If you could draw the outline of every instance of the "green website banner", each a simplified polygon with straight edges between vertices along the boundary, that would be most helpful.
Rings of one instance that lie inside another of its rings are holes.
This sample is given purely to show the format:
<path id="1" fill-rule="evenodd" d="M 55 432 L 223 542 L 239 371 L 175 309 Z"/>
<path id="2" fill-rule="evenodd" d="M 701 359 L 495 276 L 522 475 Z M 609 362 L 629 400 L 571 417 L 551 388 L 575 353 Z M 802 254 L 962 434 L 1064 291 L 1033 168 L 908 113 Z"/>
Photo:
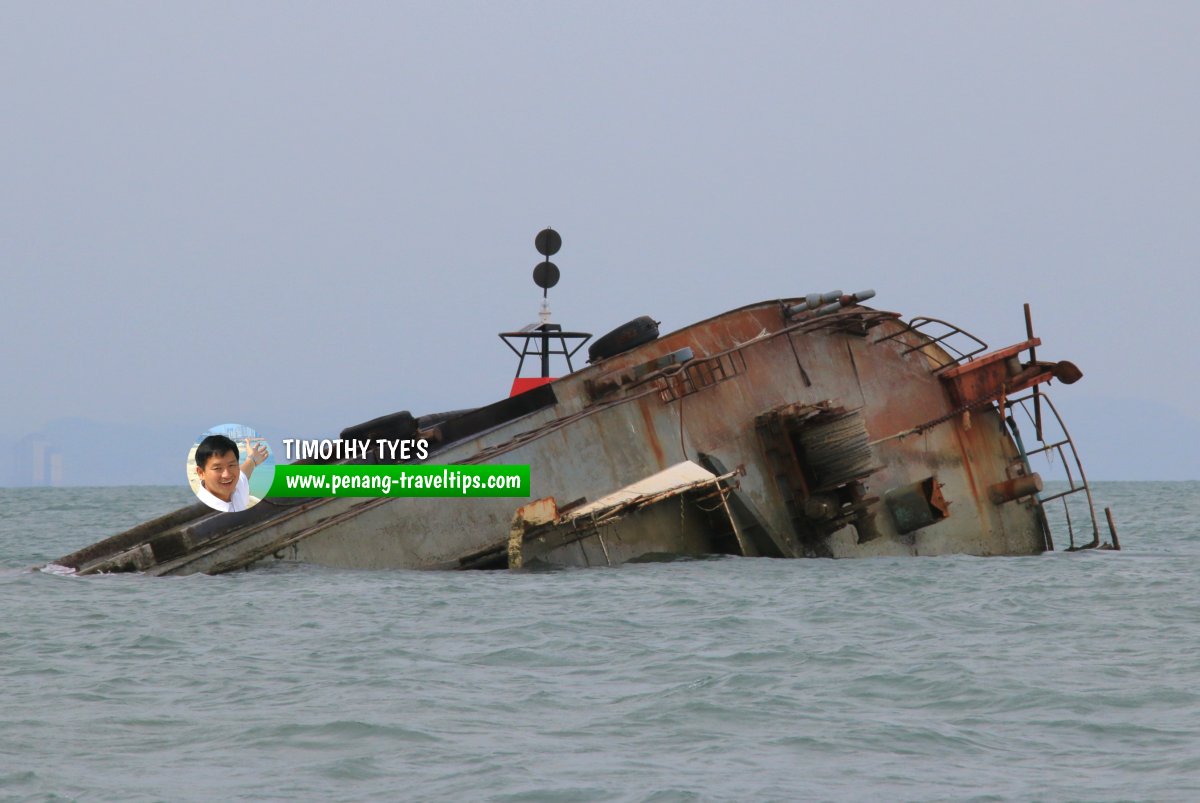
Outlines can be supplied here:
<path id="1" fill-rule="evenodd" d="M 530 467 L 526 465 L 282 465 L 275 468 L 274 480 L 267 497 L 466 497 L 530 497 Z"/>

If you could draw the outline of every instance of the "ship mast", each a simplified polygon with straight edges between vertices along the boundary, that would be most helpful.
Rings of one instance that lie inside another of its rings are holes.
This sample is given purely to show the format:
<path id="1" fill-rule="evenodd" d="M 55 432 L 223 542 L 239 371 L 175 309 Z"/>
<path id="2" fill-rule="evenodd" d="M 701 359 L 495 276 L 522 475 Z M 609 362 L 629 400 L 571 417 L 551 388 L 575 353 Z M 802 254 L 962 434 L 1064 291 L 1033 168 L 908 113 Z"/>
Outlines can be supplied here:
<path id="1" fill-rule="evenodd" d="M 548 298 L 548 290 L 557 284 L 561 276 L 559 268 L 548 259 L 560 250 L 562 243 L 561 235 L 550 227 L 539 232 L 535 238 L 535 248 L 545 258 L 533 269 L 533 280 L 543 293 L 538 323 L 530 324 L 515 332 L 503 332 L 498 335 L 518 357 L 518 365 L 510 393 L 511 397 L 553 381 L 550 371 L 550 355 L 562 355 L 566 361 L 568 372 L 574 372 L 571 358 L 591 337 L 590 333 L 563 331 L 562 325 L 550 322 L 551 314 Z M 526 357 L 537 355 L 540 359 L 540 377 L 521 377 Z"/>

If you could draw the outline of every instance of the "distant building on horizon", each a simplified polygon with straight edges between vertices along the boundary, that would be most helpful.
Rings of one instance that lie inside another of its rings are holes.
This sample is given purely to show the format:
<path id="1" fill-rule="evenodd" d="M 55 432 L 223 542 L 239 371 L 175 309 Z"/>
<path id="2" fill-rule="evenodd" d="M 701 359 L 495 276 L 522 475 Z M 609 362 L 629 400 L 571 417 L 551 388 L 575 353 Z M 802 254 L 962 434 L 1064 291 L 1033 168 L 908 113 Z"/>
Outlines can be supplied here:
<path id="1" fill-rule="evenodd" d="M 19 440 L 15 446 L 11 482 L 15 487 L 60 487 L 64 485 L 64 463 L 62 451 L 42 433 L 33 433 Z"/>

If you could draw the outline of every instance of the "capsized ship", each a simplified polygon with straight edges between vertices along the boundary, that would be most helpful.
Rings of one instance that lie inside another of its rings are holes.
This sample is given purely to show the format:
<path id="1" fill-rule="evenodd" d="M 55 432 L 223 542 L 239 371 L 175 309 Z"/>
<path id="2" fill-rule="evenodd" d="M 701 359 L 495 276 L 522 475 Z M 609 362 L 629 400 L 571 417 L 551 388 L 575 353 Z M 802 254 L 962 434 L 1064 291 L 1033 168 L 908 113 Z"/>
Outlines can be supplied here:
<path id="1" fill-rule="evenodd" d="M 284 560 L 362 569 L 479 569 L 530 566 L 605 566 L 666 556 L 731 555 L 789 558 L 964 554 L 1033 555 L 1055 548 L 1046 506 L 1062 502 L 1067 550 L 1101 547 L 1100 526 L 1075 445 L 1042 386 L 1054 380 L 1070 385 L 1082 376 L 1072 362 L 1041 362 L 1027 304 L 1025 339 L 997 350 L 941 319 L 903 316 L 864 305 L 875 293 L 831 291 L 743 306 L 659 337 L 657 322 L 643 315 L 593 342 L 587 367 L 575 371 L 571 359 L 591 336 L 550 323 L 545 300 L 541 322 L 501 336 L 520 359 L 511 396 L 485 407 L 417 417 L 402 411 L 345 429 L 342 438 L 427 438 L 431 464 L 529 464 L 531 498 L 376 498 L 266 499 L 246 512 L 216 513 L 198 502 L 54 561 L 81 573 L 140 571 L 152 575 L 215 574 Z M 1066 488 L 1047 494 L 1030 458 L 1051 453 L 1067 468 Z M 544 298 L 560 272 L 547 258 L 533 272 Z M 558 251 L 562 238 L 547 228 L 535 242 L 546 258 Z M 554 380 L 549 376 L 552 357 L 565 361 L 570 373 Z M 1107 548 L 1120 548 L 1109 509 Z M 521 376 L 529 357 L 541 366 L 541 376 Z M 1081 502 L 1089 519 L 1072 518 L 1069 499 Z"/>

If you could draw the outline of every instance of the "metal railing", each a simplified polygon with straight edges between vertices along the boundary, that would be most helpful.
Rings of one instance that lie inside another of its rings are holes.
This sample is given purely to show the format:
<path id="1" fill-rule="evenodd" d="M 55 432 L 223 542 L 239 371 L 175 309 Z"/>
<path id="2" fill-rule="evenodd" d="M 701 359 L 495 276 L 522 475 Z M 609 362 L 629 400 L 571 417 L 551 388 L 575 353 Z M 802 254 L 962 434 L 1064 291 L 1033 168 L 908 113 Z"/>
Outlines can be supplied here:
<path id="1" fill-rule="evenodd" d="M 902 354 L 906 354 L 923 349 L 930 345 L 938 345 L 950 358 L 949 362 L 942 360 L 940 356 L 929 351 L 922 352 L 939 365 L 934 374 L 970 359 L 988 349 L 987 344 L 976 336 L 954 325 L 942 320 L 928 317 L 915 317 L 903 325 L 902 329 L 874 341 L 874 344 L 897 339 L 908 333 L 915 333 L 922 342 L 908 347 Z"/>
<path id="2" fill-rule="evenodd" d="M 1006 407 L 1010 412 L 1006 419 L 1028 468 L 1029 457 L 1044 455 L 1050 460 L 1057 456 L 1066 475 L 1067 489 L 1045 495 L 1039 493 L 1035 498 L 1044 510 L 1048 504 L 1062 499 L 1063 515 L 1067 526 L 1070 546 L 1067 551 L 1073 551 L 1100 547 L 1100 530 L 1093 497 L 1078 452 L 1062 418 L 1052 401 L 1044 391 L 1039 393 L 1040 399 L 1048 405 L 1058 431 L 1048 435 L 1043 427 L 1039 446 L 1029 450 L 1025 448 L 1015 416 L 1011 412 L 1019 408 L 1031 424 L 1036 425 L 1035 415 L 1029 408 L 1029 403 L 1033 401 L 1035 394 L 1031 393 L 1007 400 Z M 1068 501 L 1069 497 L 1080 493 L 1084 493 L 1092 531 L 1092 539 L 1088 544 L 1077 545 L 1075 539 L 1075 526 Z M 1049 527 L 1048 520 L 1043 522 Z"/>

